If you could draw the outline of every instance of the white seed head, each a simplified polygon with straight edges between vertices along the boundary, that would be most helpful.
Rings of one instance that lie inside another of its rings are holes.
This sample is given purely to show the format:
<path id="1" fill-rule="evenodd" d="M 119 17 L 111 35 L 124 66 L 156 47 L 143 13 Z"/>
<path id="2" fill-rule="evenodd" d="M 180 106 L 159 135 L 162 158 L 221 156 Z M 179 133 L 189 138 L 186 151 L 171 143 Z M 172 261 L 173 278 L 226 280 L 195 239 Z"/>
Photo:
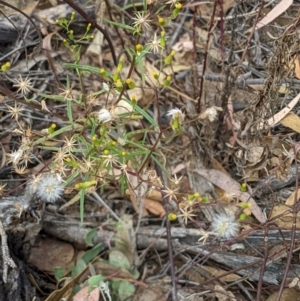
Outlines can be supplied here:
<path id="1" fill-rule="evenodd" d="M 199 115 L 200 120 L 201 119 L 205 119 L 205 118 L 209 119 L 210 122 L 212 122 L 217 119 L 218 113 L 218 111 L 223 111 L 223 109 L 221 107 L 213 106 L 209 108 L 208 108 L 202 113 Z"/>
<path id="2" fill-rule="evenodd" d="M 63 187 L 61 178 L 60 176 L 49 174 L 51 175 L 46 175 L 42 177 L 42 178 L 36 186 L 35 191 L 38 197 L 39 197 L 43 200 L 48 203 L 54 202 L 62 195 L 64 191 L 64 187 Z"/>
<path id="3" fill-rule="evenodd" d="M 112 120 L 112 118 L 111 114 L 109 110 L 103 108 L 103 109 L 100 110 L 98 114 L 98 119 L 99 121 L 104 123 L 108 122 Z"/>
<path id="4" fill-rule="evenodd" d="M 228 239 L 233 237 L 237 235 L 239 230 L 239 223 L 235 221 L 235 217 L 231 215 L 223 214 L 219 214 L 214 216 L 211 224 L 211 232 L 218 236 L 218 237 Z"/>
<path id="5" fill-rule="evenodd" d="M 170 116 L 172 120 L 176 118 L 178 118 L 181 123 L 184 119 L 185 115 L 180 109 L 176 108 L 169 110 L 166 115 L 166 116 Z"/>

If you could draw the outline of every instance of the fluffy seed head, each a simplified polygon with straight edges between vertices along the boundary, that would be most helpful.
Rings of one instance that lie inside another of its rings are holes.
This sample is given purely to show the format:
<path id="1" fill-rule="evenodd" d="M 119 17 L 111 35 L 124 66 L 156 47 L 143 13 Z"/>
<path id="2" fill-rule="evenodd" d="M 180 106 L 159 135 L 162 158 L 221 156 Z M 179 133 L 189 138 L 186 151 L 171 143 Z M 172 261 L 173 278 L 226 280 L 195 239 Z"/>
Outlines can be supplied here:
<path id="1" fill-rule="evenodd" d="M 212 232 L 218 236 L 218 237 L 228 239 L 233 237 L 236 236 L 239 230 L 239 223 L 235 221 L 235 217 L 231 215 L 224 214 L 214 215 L 211 225 L 211 232 Z"/>
<path id="2" fill-rule="evenodd" d="M 175 119 L 178 118 L 180 123 L 181 122 L 184 120 L 185 114 L 180 110 L 182 109 L 176 108 L 169 110 L 166 115 L 166 116 L 170 116 L 173 121 Z"/>
<path id="3" fill-rule="evenodd" d="M 40 181 L 36 184 L 35 191 L 38 197 L 45 201 L 45 202 L 50 203 L 54 202 L 62 195 L 64 191 L 64 187 L 62 185 L 62 181 L 60 177 L 61 176 L 49 174 L 51 175 L 46 175 L 42 177 Z"/>
<path id="4" fill-rule="evenodd" d="M 104 108 L 100 110 L 98 114 L 98 120 L 101 122 L 105 123 L 111 121 L 112 117 L 110 112 L 106 109 L 104 109 Z"/>

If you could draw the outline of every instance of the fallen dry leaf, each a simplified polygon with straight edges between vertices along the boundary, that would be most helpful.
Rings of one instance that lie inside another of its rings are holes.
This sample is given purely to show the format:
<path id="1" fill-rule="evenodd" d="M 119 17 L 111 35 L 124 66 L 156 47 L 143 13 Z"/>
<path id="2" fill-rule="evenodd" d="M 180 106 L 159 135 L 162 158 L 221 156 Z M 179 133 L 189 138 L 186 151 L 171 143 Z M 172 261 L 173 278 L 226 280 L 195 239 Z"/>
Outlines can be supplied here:
<path id="1" fill-rule="evenodd" d="M 300 92 L 286 107 L 272 117 L 268 120 L 268 123 L 270 127 L 274 126 L 284 118 L 294 107 L 299 101 L 300 97 Z M 264 125 L 264 122 L 261 122 L 259 128 L 262 129 Z"/>
<path id="2" fill-rule="evenodd" d="M 99 288 L 96 288 L 89 292 L 89 287 L 87 286 L 83 288 L 80 291 L 74 295 L 72 299 L 74 301 L 98 301 L 100 296 L 100 293 Z"/>
<path id="3" fill-rule="evenodd" d="M 293 224 L 293 217 L 292 210 L 291 206 L 288 206 L 284 204 L 280 204 L 282 205 L 275 206 L 273 207 L 270 218 L 273 218 L 275 222 L 278 227 L 287 229 L 291 229 Z M 300 213 L 298 213 L 297 216 L 296 223 L 296 227 L 299 228 L 300 226 Z"/>
<path id="4" fill-rule="evenodd" d="M 260 146 L 253 146 L 255 147 L 251 147 L 248 151 L 247 149 L 246 156 L 246 160 L 253 164 L 254 164 L 258 163 L 261 159 L 264 152 L 265 148 Z"/>
<path id="5" fill-rule="evenodd" d="M 293 4 L 293 0 L 283 0 L 275 6 L 263 19 L 258 22 L 255 28 L 255 30 L 257 30 L 268 24 L 283 13 Z"/>
<path id="6" fill-rule="evenodd" d="M 31 251 L 30 258 L 30 262 L 36 267 L 40 270 L 52 274 L 54 273 L 54 267 L 62 267 L 65 271 L 65 276 L 70 270 L 70 265 L 72 264 L 74 256 L 74 249 L 72 245 L 68 243 L 60 241 L 50 238 L 43 239 L 37 240 Z"/>
<path id="7" fill-rule="evenodd" d="M 296 289 L 292 288 L 284 288 L 280 296 L 280 301 L 298 301 L 299 299 L 299 294 Z M 265 300 L 268 301 L 274 301 L 278 300 L 279 291 L 277 291 L 273 293 Z"/>
<path id="8" fill-rule="evenodd" d="M 293 113 L 289 113 L 288 115 L 283 118 L 280 122 L 283 126 L 287 127 L 297 132 L 298 133 L 300 133 L 300 119 L 297 115 Z"/>
<path id="9" fill-rule="evenodd" d="M 297 55 L 293 58 L 295 59 L 291 62 L 291 66 L 293 66 L 294 63 L 295 77 L 299 79 L 300 79 L 300 56 L 298 55 Z"/>
<path id="10" fill-rule="evenodd" d="M 215 295 L 218 300 L 219 301 L 237 301 L 237 299 L 236 299 L 231 291 L 226 291 L 223 287 L 219 285 L 215 285 L 214 289 L 215 291 Z"/>
<path id="11" fill-rule="evenodd" d="M 295 197 L 297 192 L 297 196 L 296 200 L 297 202 L 300 198 L 300 188 L 298 188 L 298 190 L 293 191 L 293 192 L 287 199 L 285 203 L 285 205 L 289 206 L 293 206 L 295 202 Z"/>
<path id="12" fill-rule="evenodd" d="M 203 266 L 202 268 L 209 272 L 209 274 L 210 272 L 212 277 L 220 277 L 220 279 L 221 281 L 228 282 L 234 282 L 239 280 L 240 278 L 241 280 L 241 276 L 238 275 L 233 273 L 228 274 L 224 276 L 222 276 L 223 275 L 227 273 L 227 271 L 219 268 L 215 268 L 210 266 Z"/>
<path id="13" fill-rule="evenodd" d="M 156 216 L 163 217 L 167 214 L 166 213 L 163 206 L 161 202 L 148 198 L 145 198 L 145 206 L 148 211 L 152 214 Z"/>

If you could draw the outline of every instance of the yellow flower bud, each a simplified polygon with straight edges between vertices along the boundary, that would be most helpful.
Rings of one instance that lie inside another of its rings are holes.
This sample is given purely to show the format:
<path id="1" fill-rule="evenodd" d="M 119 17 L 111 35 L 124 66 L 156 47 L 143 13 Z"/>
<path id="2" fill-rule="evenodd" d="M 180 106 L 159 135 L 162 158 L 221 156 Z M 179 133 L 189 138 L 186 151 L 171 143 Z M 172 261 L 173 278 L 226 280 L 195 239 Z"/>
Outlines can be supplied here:
<path id="1" fill-rule="evenodd" d="M 5 72 L 10 68 L 11 64 L 10 62 L 7 62 L 1 66 L 1 71 Z"/>
<path id="2" fill-rule="evenodd" d="M 160 46 L 163 48 L 165 48 L 166 44 L 166 40 L 165 33 L 163 30 L 161 33 L 160 42 Z"/>
<path id="3" fill-rule="evenodd" d="M 133 83 L 129 77 L 128 79 L 125 80 L 127 81 L 125 81 L 129 89 L 134 89 L 135 87 L 134 81 Z"/>
<path id="4" fill-rule="evenodd" d="M 168 219 L 171 221 L 173 221 L 177 219 L 177 215 L 174 213 L 169 213 L 168 215 Z"/>
<path id="5" fill-rule="evenodd" d="M 164 63 L 167 65 L 171 64 L 172 60 L 173 60 L 173 56 L 174 56 L 176 52 L 174 50 L 165 58 Z"/>
<path id="6" fill-rule="evenodd" d="M 51 124 L 51 125 L 48 129 L 48 134 L 52 134 L 54 131 L 56 127 L 56 124 Z"/>
<path id="7" fill-rule="evenodd" d="M 143 50 L 143 46 L 141 44 L 137 44 L 136 47 L 136 51 L 138 52 L 142 52 Z"/>
<path id="8" fill-rule="evenodd" d="M 164 85 L 165 87 L 170 86 L 171 80 L 171 76 L 167 76 L 167 77 L 164 82 Z"/>
<path id="9" fill-rule="evenodd" d="M 131 98 L 131 102 L 132 106 L 134 106 L 138 103 L 137 102 L 135 95 L 132 95 Z"/>
<path id="10" fill-rule="evenodd" d="M 180 3 L 178 3 L 174 6 L 178 9 L 181 9 L 182 8 L 182 4 Z"/>
<path id="11" fill-rule="evenodd" d="M 159 77 L 156 71 L 153 71 L 152 74 L 153 78 L 154 77 L 157 81 Z"/>
<path id="12" fill-rule="evenodd" d="M 165 26 L 166 24 L 165 19 L 161 17 L 159 17 L 158 20 L 160 26 Z"/>
<path id="13" fill-rule="evenodd" d="M 247 190 L 247 184 L 246 183 L 242 183 L 240 187 L 240 191 L 242 192 L 246 192 Z"/>

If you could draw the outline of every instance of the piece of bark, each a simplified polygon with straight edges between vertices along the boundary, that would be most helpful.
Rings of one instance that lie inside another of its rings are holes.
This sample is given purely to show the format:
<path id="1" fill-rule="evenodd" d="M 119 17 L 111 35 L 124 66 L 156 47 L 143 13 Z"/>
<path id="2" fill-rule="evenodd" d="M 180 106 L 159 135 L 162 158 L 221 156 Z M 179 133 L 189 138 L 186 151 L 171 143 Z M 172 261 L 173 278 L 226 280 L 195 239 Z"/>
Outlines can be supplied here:
<path id="1" fill-rule="evenodd" d="M 278 191 L 286 187 L 295 183 L 296 179 L 297 176 L 299 181 L 300 179 L 300 170 L 298 166 L 298 175 L 297 173 L 297 169 L 295 164 L 292 164 L 290 168 L 286 178 L 285 180 L 281 180 L 276 177 L 276 175 L 272 174 L 265 179 L 264 179 L 257 183 L 257 187 L 254 191 L 254 195 L 260 197 L 264 196 L 265 195 L 270 194 L 276 191 Z"/>
<path id="2" fill-rule="evenodd" d="M 44 232 L 52 236 L 71 243 L 78 249 L 85 249 L 88 247 L 87 240 L 87 236 L 90 231 L 100 225 L 96 224 L 92 225 L 89 223 L 81 223 L 75 220 L 68 220 L 68 218 L 63 216 L 55 215 L 45 212 L 43 219 L 43 228 Z M 113 236 L 114 232 L 105 230 L 101 232 L 99 230 L 93 239 L 94 244 L 104 243 Z"/>
<path id="3" fill-rule="evenodd" d="M 192 249 L 188 245 L 189 252 L 195 255 L 201 253 L 204 255 L 210 254 L 209 258 L 219 263 L 220 263 L 233 270 L 247 279 L 253 281 L 258 281 L 260 277 L 260 271 L 262 267 L 262 263 L 263 259 L 261 258 L 245 255 L 237 254 L 230 252 L 211 252 L 197 247 Z M 271 261 L 267 261 L 267 262 L 264 268 L 263 282 L 275 285 L 279 285 L 283 277 L 284 271 L 285 273 L 286 263 L 280 263 Z M 287 278 L 293 278 L 300 273 L 300 265 L 291 263 Z M 181 248 L 185 248 L 182 245 Z"/>
<path id="4" fill-rule="evenodd" d="M 3 265 L 3 253 L 0 257 L 0 296 L 4 296 L 4 300 L 9 301 L 13 301 L 32 300 L 36 295 L 35 287 L 30 284 L 26 275 L 27 267 L 27 258 L 29 257 L 30 249 L 34 242 L 42 227 L 41 223 L 40 223 L 44 208 L 43 203 L 33 198 L 29 196 L 11 197 L 2 197 L 0 203 L 0 217 L 3 227 L 8 239 L 7 248 L 5 248 L 5 253 L 8 253 L 16 265 L 14 268 L 8 267 L 7 284 L 2 280 L 3 276 L 3 272 L 5 273 L 5 266 L 4 271 L 1 268 Z M 7 256 L 4 253 L 4 260 L 7 260 Z"/>

